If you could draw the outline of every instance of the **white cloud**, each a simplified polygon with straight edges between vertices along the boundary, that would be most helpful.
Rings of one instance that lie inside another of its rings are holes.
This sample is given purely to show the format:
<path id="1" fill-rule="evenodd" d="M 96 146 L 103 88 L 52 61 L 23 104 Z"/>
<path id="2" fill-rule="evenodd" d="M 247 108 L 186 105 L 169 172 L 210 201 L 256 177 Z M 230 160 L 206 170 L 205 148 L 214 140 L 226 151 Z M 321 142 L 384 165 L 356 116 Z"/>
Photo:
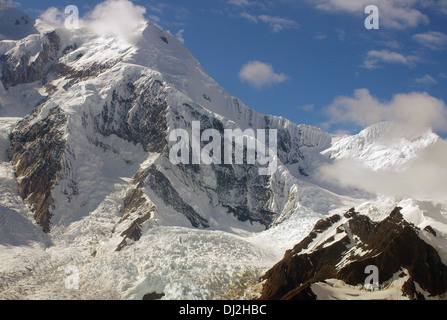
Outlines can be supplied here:
<path id="1" fill-rule="evenodd" d="M 415 79 L 415 82 L 422 85 L 430 85 L 437 84 L 438 82 L 436 79 L 431 76 L 427 74 L 422 77 L 418 78 Z"/>
<path id="2" fill-rule="evenodd" d="M 365 127 L 377 123 L 385 121 L 392 122 L 394 130 L 397 135 L 404 135 L 409 138 L 418 134 L 427 128 L 431 128 L 435 131 L 444 133 L 447 132 L 447 108 L 444 101 L 433 97 L 426 93 L 415 92 L 406 94 L 397 94 L 393 96 L 392 100 L 383 102 L 372 96 L 368 89 L 359 89 L 354 92 L 354 97 L 339 96 L 325 109 L 330 119 L 326 124 L 330 126 L 334 124 L 353 124 Z"/>
<path id="3" fill-rule="evenodd" d="M 252 2 L 251 2 L 247 0 L 228 0 L 228 3 L 236 6 L 247 6 L 252 5 Z"/>
<path id="4" fill-rule="evenodd" d="M 84 18 L 80 20 L 80 26 L 96 33 L 107 36 L 110 35 L 116 36 L 123 40 L 133 42 L 140 38 L 142 30 L 146 25 L 146 21 L 144 15 L 147 11 L 143 6 L 134 5 L 130 0 L 107 0 L 97 5 L 92 11 L 86 14 Z M 41 20 L 57 28 L 63 27 L 65 18 L 68 15 L 53 7 L 46 10 L 40 17 Z"/>
<path id="5" fill-rule="evenodd" d="M 259 1 L 239 0 L 227 0 L 227 2 L 228 4 L 233 6 L 237 9 L 239 9 L 245 7 L 257 7 L 261 8 L 266 9 L 266 6 L 270 4 L 263 1 Z"/>
<path id="6" fill-rule="evenodd" d="M 319 33 L 314 35 L 314 39 L 319 40 L 323 40 L 327 39 L 327 36 L 328 35 Z"/>
<path id="7" fill-rule="evenodd" d="M 240 17 L 241 17 L 253 23 L 258 23 L 258 21 L 257 17 L 248 13 L 244 12 L 243 11 L 240 15 Z"/>
<path id="8" fill-rule="evenodd" d="M 413 198 L 421 200 L 447 200 L 447 162 L 444 160 L 447 153 L 447 141 L 440 139 L 437 142 L 416 154 L 416 157 L 401 165 L 397 168 L 391 168 L 376 170 L 369 168 L 357 161 L 351 160 L 339 160 L 331 164 L 323 166 L 319 169 L 317 176 L 320 179 L 338 186 L 356 188 L 375 194 L 392 196 L 398 199 L 405 198 Z"/>
<path id="9" fill-rule="evenodd" d="M 278 32 L 287 29 L 295 29 L 299 27 L 298 23 L 296 21 L 286 18 L 271 16 L 265 15 L 261 15 L 257 17 L 259 18 L 259 20 L 263 22 L 268 24 L 273 32 Z"/>
<path id="10" fill-rule="evenodd" d="M 289 78 L 283 74 L 279 74 L 275 73 L 272 66 L 268 64 L 258 61 L 251 61 L 243 66 L 239 74 L 241 81 L 246 82 L 258 89 L 274 84 L 284 82 Z"/>
<path id="11" fill-rule="evenodd" d="M 315 106 L 313 105 L 315 104 L 309 104 L 305 105 L 297 107 L 298 110 L 302 111 L 309 112 L 313 111 Z"/>
<path id="12" fill-rule="evenodd" d="M 407 56 L 403 55 L 399 53 L 384 49 L 382 50 L 372 50 L 368 52 L 363 66 L 368 69 L 375 69 L 380 67 L 380 63 L 397 64 L 405 65 L 410 67 L 414 65 L 419 59 L 418 57 L 413 55 Z"/>
<path id="13" fill-rule="evenodd" d="M 445 48 L 447 45 L 447 34 L 445 34 L 441 32 L 431 31 L 431 32 L 415 34 L 412 38 L 413 40 L 426 47 L 433 50 L 437 50 Z"/>
<path id="14" fill-rule="evenodd" d="M 241 12 L 239 16 L 253 23 L 261 22 L 269 25 L 270 29 L 275 33 L 288 29 L 295 29 L 299 28 L 299 24 L 295 21 L 288 18 L 274 16 L 264 15 L 260 15 L 256 16 L 245 12 Z"/>
<path id="15" fill-rule="evenodd" d="M 143 6 L 134 5 L 130 0 L 107 0 L 99 4 L 90 12 L 86 16 L 85 21 L 89 28 L 100 34 L 117 36 L 122 39 L 130 41 L 134 41 L 141 36 L 142 28 L 146 25 L 146 21 L 144 17 L 146 10 Z"/>
<path id="16" fill-rule="evenodd" d="M 359 16 L 363 16 L 365 7 L 372 4 L 377 6 L 380 12 L 380 24 L 388 28 L 401 29 L 417 27 L 422 24 L 427 24 L 429 20 L 426 15 L 416 8 L 424 1 L 420 0 L 376 0 L 371 4 L 371 0 L 307 0 L 315 4 L 316 8 L 329 12 L 345 12 Z"/>
<path id="17" fill-rule="evenodd" d="M 371 193 L 387 195 L 397 198 L 436 199 L 447 200 L 447 164 L 445 160 L 447 153 L 447 141 L 440 139 L 424 149 L 419 150 L 411 160 L 405 161 L 398 166 L 375 169 L 369 167 L 360 160 L 346 159 L 337 160 L 333 163 L 320 167 L 317 173 L 317 178 L 328 183 L 338 186 L 360 189 Z M 330 116 L 329 124 L 340 123 L 352 123 L 365 127 L 380 122 L 387 121 L 391 123 L 379 142 L 394 148 L 394 141 L 401 147 L 403 138 L 410 141 L 420 138 L 431 128 L 436 131 L 447 133 L 447 107 L 443 101 L 424 93 L 397 94 L 389 101 L 382 102 L 372 96 L 367 89 L 360 89 L 355 91 L 353 98 L 342 96 L 335 99 L 331 105 L 326 110 Z"/>
<path id="18" fill-rule="evenodd" d="M 66 14 L 55 7 L 50 7 L 40 15 L 40 19 L 46 23 L 54 27 L 59 28 L 63 27 Z"/>

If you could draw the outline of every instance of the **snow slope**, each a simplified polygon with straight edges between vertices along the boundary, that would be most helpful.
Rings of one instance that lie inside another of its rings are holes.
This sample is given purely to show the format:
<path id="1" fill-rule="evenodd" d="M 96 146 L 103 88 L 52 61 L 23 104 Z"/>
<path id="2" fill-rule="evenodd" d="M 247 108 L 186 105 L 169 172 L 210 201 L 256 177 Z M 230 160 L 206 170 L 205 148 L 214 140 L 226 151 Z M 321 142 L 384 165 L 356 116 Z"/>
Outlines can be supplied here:
<path id="1" fill-rule="evenodd" d="M 409 160 L 414 158 L 418 152 L 426 148 L 440 140 L 439 136 L 434 133 L 430 130 L 427 130 L 418 137 L 410 139 L 404 137 L 392 137 L 390 131 L 393 125 L 388 122 L 381 122 L 367 128 L 354 136 L 345 136 L 335 137 L 331 147 L 323 152 L 334 159 L 344 159 L 357 160 L 373 170 L 380 170 L 392 167 L 396 168 L 402 165 Z"/>

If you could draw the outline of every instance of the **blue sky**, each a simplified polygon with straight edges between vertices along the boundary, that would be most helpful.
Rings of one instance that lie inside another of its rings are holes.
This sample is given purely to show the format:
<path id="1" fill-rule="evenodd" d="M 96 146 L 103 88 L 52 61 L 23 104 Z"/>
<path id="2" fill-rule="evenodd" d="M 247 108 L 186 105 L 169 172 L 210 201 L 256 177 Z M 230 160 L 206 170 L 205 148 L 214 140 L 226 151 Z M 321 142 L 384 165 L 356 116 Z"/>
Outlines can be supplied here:
<path id="1" fill-rule="evenodd" d="M 394 117 L 403 109 L 398 94 L 421 102 L 417 107 L 424 113 L 424 108 L 447 117 L 444 104 L 447 100 L 447 0 L 282 0 L 278 1 L 236 0 L 173 0 L 169 1 L 135 0 L 134 4 L 146 7 L 147 17 L 182 40 L 208 73 L 228 91 L 249 106 L 261 112 L 285 117 L 298 124 L 303 123 L 317 126 L 332 132 L 348 130 L 354 133 L 374 121 L 387 120 L 387 116 Z M 79 0 L 61 1 L 45 0 L 39 1 L 19 0 L 18 8 L 36 18 L 48 7 L 64 8 L 68 5 L 77 5 L 83 15 L 101 1 L 87 1 Z M 363 12 L 368 4 L 378 5 L 379 13 L 379 30 L 366 30 L 364 23 L 368 15 Z M 355 110 L 363 110 L 366 116 L 355 114 Z M 370 106 L 370 113 L 357 106 Z M 443 121 L 437 130 L 443 134 Z"/>

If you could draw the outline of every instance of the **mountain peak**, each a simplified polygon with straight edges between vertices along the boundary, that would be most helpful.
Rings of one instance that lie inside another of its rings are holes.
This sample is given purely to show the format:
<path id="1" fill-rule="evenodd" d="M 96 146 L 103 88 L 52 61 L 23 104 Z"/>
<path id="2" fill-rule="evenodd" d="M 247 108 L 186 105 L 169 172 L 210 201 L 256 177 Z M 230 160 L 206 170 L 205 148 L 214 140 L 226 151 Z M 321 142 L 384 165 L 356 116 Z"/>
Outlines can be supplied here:
<path id="1" fill-rule="evenodd" d="M 38 32 L 34 26 L 35 20 L 30 18 L 30 17 L 16 8 L 7 6 L 2 8 L 0 5 L 0 40 L 19 40 L 31 34 L 37 34 Z"/>

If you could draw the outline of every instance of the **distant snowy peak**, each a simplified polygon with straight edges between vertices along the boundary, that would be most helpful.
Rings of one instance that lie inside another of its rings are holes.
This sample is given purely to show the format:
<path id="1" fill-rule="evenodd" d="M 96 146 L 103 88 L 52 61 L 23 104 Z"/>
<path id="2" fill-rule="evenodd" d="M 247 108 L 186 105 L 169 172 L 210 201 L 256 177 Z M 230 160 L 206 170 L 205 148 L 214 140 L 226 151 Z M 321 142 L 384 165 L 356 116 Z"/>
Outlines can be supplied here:
<path id="1" fill-rule="evenodd" d="M 38 32 L 36 28 L 34 27 L 35 21 L 29 17 L 29 16 L 15 8 L 5 8 L 0 10 L 0 40 L 18 40 L 23 38 L 31 34 L 37 34 Z"/>
<path id="2" fill-rule="evenodd" d="M 440 138 L 432 130 L 428 129 L 416 136 L 409 138 L 397 136 L 393 130 L 393 124 L 389 122 L 380 122 L 365 129 L 356 135 L 350 136 L 342 136 L 334 137 L 332 146 L 323 152 L 333 159 L 345 159 L 356 160 L 375 170 L 383 169 L 398 166 L 415 157 L 418 152 L 436 143 Z"/>

